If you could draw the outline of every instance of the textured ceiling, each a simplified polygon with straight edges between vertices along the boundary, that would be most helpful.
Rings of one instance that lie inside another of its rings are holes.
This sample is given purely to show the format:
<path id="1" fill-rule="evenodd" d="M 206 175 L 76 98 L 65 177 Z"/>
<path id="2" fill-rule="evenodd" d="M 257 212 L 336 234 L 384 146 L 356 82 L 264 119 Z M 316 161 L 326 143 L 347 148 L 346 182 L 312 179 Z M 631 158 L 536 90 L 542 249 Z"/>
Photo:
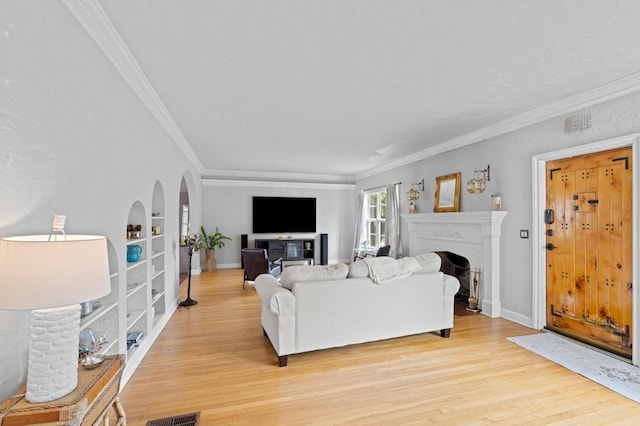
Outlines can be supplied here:
<path id="1" fill-rule="evenodd" d="M 99 3 L 205 168 L 205 176 L 239 177 L 260 174 L 318 174 L 319 179 L 334 177 L 345 181 L 366 174 L 380 166 L 523 113 L 640 71 L 640 31 L 636 20 L 640 17 L 640 2 L 605 0 L 466 0 L 417 1 L 397 0 L 182 0 L 110 1 Z"/>

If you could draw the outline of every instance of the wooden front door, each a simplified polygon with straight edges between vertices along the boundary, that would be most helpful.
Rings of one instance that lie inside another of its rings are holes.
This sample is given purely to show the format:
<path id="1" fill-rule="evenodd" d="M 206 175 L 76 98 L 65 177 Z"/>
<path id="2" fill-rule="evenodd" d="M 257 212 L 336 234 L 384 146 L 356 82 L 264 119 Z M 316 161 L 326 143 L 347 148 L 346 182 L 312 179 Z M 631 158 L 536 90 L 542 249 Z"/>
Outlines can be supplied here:
<path id="1" fill-rule="evenodd" d="M 546 168 L 546 209 L 545 213 L 546 231 L 546 327 L 552 330 L 627 357 L 631 357 L 632 339 L 632 272 L 633 268 L 632 249 L 632 154 L 630 147 L 548 162 Z"/>

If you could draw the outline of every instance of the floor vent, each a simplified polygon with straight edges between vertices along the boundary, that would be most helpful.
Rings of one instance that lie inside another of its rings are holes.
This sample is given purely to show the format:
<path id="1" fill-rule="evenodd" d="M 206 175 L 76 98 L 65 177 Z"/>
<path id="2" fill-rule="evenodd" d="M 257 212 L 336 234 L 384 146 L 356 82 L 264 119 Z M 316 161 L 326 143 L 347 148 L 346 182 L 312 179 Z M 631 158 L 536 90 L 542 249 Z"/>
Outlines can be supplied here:
<path id="1" fill-rule="evenodd" d="M 199 422 L 200 412 L 193 413 L 187 414 L 164 418 L 163 419 L 151 420 L 146 423 L 146 426 L 198 426 Z"/>

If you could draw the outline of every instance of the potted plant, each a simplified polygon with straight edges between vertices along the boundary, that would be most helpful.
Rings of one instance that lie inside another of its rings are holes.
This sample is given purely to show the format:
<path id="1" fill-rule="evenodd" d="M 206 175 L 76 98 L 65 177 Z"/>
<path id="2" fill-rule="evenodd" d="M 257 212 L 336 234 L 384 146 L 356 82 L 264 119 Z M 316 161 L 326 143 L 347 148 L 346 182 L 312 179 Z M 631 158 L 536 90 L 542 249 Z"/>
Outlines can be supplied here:
<path id="1" fill-rule="evenodd" d="M 202 241 L 200 245 L 200 248 L 205 250 L 205 254 L 204 271 L 211 271 L 216 269 L 215 249 L 224 247 L 225 243 L 225 240 L 231 240 L 231 238 L 224 235 L 219 231 L 217 226 L 214 234 L 207 234 L 204 226 L 201 226 Z"/>

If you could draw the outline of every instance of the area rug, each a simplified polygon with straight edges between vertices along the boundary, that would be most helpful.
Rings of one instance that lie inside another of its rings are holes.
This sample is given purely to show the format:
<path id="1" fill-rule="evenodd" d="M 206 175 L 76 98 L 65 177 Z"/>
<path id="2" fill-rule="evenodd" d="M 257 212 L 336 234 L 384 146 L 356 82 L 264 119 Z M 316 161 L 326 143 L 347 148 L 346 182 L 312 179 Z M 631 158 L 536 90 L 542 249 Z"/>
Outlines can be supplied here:
<path id="1" fill-rule="evenodd" d="M 198 426 L 199 424 L 200 412 L 196 412 L 194 413 L 184 414 L 176 416 L 164 418 L 153 420 L 148 421 L 145 426 Z"/>
<path id="2" fill-rule="evenodd" d="M 614 391 L 636 402 L 640 402 L 640 368 L 574 342 L 567 338 L 551 333 L 538 333 L 540 334 L 512 337 L 507 339 L 539 355 Z"/>

